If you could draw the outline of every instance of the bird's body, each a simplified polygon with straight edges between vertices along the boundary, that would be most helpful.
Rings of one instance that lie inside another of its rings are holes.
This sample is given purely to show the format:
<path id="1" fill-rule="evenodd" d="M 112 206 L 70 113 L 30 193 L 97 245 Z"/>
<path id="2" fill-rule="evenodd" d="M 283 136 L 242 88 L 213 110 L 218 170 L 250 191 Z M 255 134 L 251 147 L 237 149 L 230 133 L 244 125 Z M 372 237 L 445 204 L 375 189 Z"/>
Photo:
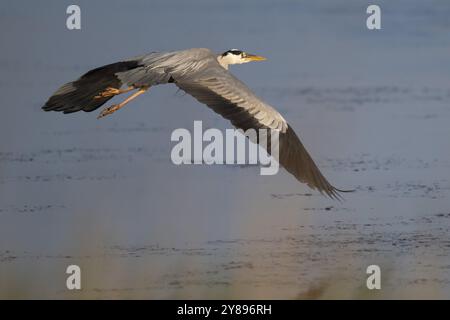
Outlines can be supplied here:
<path id="1" fill-rule="evenodd" d="M 228 65 L 233 64 L 238 64 L 265 59 L 261 57 L 248 54 L 237 49 L 233 49 L 219 55 L 206 48 L 195 48 L 186 50 L 161 53 L 155 52 L 101 67 L 90 71 L 77 80 L 64 85 L 51 96 L 43 108 L 46 111 L 60 111 L 67 113 L 82 111 L 90 112 L 97 109 L 114 96 L 134 90 L 138 90 L 121 103 L 104 109 L 98 117 L 103 117 L 116 111 L 138 96 L 146 92 L 150 87 L 162 84 L 173 83 L 181 89 L 209 107 L 230 121 L 236 127 L 244 130 L 265 128 L 275 130 L 279 133 L 280 142 L 279 149 L 279 161 L 282 166 L 302 182 L 306 183 L 311 187 L 334 198 L 339 198 L 338 190 L 329 183 L 321 173 L 295 133 L 278 111 L 260 99 L 243 83 L 228 71 Z"/>

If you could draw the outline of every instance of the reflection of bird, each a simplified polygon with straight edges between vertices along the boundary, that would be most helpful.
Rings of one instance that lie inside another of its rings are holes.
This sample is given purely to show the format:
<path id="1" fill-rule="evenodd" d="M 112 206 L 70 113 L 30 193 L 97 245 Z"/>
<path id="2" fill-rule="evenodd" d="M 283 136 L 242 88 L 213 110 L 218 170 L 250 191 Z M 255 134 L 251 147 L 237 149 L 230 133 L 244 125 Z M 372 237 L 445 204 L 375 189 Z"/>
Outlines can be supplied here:
<path id="1" fill-rule="evenodd" d="M 279 149 L 279 163 L 300 181 L 306 183 L 311 187 L 333 198 L 340 198 L 339 191 L 345 192 L 332 186 L 321 173 L 293 130 L 276 110 L 255 96 L 247 86 L 227 71 L 229 65 L 265 60 L 265 58 L 234 49 L 227 51 L 220 55 L 216 55 L 208 49 L 199 48 L 165 53 L 152 53 L 101 67 L 88 72 L 76 81 L 67 83 L 57 90 L 49 99 L 43 108 L 46 111 L 61 111 L 65 113 L 70 113 L 80 111 L 90 112 L 98 108 L 114 96 L 134 90 L 137 91 L 120 103 L 106 108 L 101 111 L 99 119 L 116 111 L 140 95 L 144 93 L 152 86 L 160 84 L 173 83 L 230 121 L 235 126 L 244 130 L 251 128 L 258 129 L 264 128 L 278 130 L 280 142 Z"/>

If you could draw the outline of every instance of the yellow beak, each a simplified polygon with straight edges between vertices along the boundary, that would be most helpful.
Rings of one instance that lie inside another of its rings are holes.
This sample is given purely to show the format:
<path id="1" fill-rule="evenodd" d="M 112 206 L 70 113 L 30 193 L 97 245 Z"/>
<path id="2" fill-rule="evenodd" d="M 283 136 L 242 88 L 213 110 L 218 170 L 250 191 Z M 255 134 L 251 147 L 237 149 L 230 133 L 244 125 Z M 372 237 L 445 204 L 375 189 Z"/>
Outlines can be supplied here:
<path id="1" fill-rule="evenodd" d="M 268 60 L 264 57 L 260 56 L 251 54 L 247 54 L 245 58 L 249 60 L 250 61 L 261 61 Z"/>

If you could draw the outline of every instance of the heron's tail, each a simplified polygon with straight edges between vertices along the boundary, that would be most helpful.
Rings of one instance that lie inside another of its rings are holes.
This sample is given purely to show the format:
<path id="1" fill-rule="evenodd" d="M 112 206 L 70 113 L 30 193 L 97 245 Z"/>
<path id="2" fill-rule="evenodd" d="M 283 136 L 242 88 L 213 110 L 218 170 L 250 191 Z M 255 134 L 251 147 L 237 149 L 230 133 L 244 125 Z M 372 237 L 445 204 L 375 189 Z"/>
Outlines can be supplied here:
<path id="1" fill-rule="evenodd" d="M 81 111 L 90 112 L 98 108 L 113 97 L 111 96 L 98 96 L 108 88 L 120 89 L 123 84 L 115 73 L 131 70 L 138 67 L 138 61 L 124 61 L 103 66 L 92 70 L 88 72 L 75 81 L 67 83 L 58 89 L 48 100 L 42 108 L 44 111 L 61 111 L 64 113 L 71 113 Z"/>

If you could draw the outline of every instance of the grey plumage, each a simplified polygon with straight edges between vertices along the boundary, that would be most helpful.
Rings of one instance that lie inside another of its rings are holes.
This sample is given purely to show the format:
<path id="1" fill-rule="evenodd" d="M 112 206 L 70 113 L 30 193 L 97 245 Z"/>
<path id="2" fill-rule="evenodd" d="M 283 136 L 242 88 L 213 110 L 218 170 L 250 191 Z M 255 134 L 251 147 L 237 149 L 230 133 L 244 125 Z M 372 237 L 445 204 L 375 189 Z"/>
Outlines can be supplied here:
<path id="1" fill-rule="evenodd" d="M 217 55 L 208 49 L 199 48 L 165 53 L 152 53 L 92 70 L 76 81 L 64 85 L 49 99 L 43 108 L 46 111 L 54 110 L 69 113 L 83 110 L 89 112 L 95 110 L 111 98 L 94 99 L 94 97 L 109 87 L 119 89 L 124 86 L 138 88 L 146 88 L 157 85 L 173 82 L 181 89 L 209 107 L 214 111 L 230 121 L 235 127 L 245 130 L 252 128 L 257 129 L 264 128 L 278 130 L 280 135 L 279 156 L 279 163 L 300 181 L 305 183 L 310 187 L 333 198 L 340 198 L 339 192 L 347 192 L 333 187 L 322 174 L 295 133 L 282 116 L 272 107 L 261 100 L 243 83 L 227 71 L 227 67 L 221 64 Z"/>

